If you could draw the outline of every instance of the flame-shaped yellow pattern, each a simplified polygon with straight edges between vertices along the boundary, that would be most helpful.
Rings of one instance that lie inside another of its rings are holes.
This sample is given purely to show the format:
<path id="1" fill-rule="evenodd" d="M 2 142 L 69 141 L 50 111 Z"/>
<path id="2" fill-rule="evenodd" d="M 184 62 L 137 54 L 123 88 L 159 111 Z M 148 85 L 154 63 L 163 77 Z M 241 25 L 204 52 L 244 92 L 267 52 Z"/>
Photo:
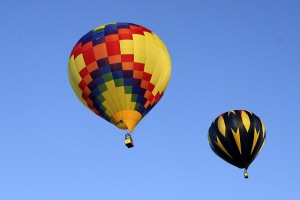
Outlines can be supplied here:
<path id="1" fill-rule="evenodd" d="M 236 143 L 240 153 L 242 156 L 241 146 L 240 135 L 239 126 L 236 132 L 232 129 L 231 130 L 232 132 Z"/>
<path id="2" fill-rule="evenodd" d="M 248 115 L 245 111 L 242 111 L 241 114 L 242 122 L 244 126 L 245 127 L 247 132 L 249 131 L 250 125 L 250 119 Z"/>
<path id="3" fill-rule="evenodd" d="M 221 115 L 218 119 L 217 123 L 219 131 L 221 132 L 224 137 L 226 137 L 226 129 L 225 122 L 222 116 Z"/>
<path id="4" fill-rule="evenodd" d="M 219 148 L 231 158 L 233 158 L 231 156 L 225 148 L 221 142 L 218 137 L 216 137 L 217 141 L 215 141 L 215 142 Z"/>

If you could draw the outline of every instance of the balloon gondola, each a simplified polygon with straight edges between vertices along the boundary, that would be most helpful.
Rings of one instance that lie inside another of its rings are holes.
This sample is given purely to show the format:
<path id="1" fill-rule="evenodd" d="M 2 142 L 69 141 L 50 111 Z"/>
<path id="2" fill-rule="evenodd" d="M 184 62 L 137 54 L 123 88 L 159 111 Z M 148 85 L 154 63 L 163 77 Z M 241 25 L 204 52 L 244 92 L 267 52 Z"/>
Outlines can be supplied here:
<path id="1" fill-rule="evenodd" d="M 153 107 L 157 104 L 164 94 L 169 83 L 171 71 L 171 60 L 167 48 L 160 38 L 152 31 L 142 26 L 131 23 L 118 22 L 102 25 L 90 31 L 86 34 L 77 42 L 72 51 L 69 60 L 68 68 L 69 80 L 74 91 L 79 100 L 90 110 L 100 117 L 114 125 L 119 129 L 126 130 L 131 134 L 137 125 Z"/>
<path id="2" fill-rule="evenodd" d="M 227 162 L 239 168 L 244 168 L 244 177 L 248 179 L 248 174 L 247 170 L 250 165 L 258 155 L 265 143 L 266 139 L 266 132 L 264 124 L 262 120 L 257 116 L 253 113 L 245 110 L 231 110 L 220 115 L 213 121 L 208 131 L 208 138 L 210 146 L 214 153 Z"/>
<path id="3" fill-rule="evenodd" d="M 125 145 L 129 148 L 135 147 L 134 146 L 134 145 L 132 137 L 130 133 L 127 133 L 125 136 L 125 141 L 124 139 Z"/>

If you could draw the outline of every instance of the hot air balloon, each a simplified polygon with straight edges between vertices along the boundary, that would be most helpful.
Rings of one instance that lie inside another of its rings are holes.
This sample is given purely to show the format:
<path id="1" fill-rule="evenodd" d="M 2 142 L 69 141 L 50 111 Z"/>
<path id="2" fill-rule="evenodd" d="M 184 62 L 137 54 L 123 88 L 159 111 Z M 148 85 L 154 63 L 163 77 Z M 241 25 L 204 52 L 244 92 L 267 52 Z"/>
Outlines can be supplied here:
<path id="1" fill-rule="evenodd" d="M 167 48 L 159 37 L 152 31 L 140 25 L 129 23 L 118 22 L 103 25 L 93 29 L 86 34 L 77 42 L 72 51 L 69 59 L 68 70 L 69 80 L 74 91 L 79 100 L 89 109 L 97 115 L 119 128 L 127 131 L 125 138 L 125 143 L 128 148 L 133 147 L 133 143 L 131 134 L 136 126 L 149 111 L 157 104 L 164 94 L 169 83 L 171 71 L 171 60 Z"/>
<path id="2" fill-rule="evenodd" d="M 264 124 L 260 118 L 253 113 L 245 110 L 231 110 L 220 115 L 213 121 L 208 131 L 208 138 L 210 146 L 214 153 L 227 162 L 239 168 L 244 168 L 244 177 L 248 179 L 248 174 L 247 170 L 249 166 L 258 155 L 265 143 L 266 139 L 266 132 Z"/>

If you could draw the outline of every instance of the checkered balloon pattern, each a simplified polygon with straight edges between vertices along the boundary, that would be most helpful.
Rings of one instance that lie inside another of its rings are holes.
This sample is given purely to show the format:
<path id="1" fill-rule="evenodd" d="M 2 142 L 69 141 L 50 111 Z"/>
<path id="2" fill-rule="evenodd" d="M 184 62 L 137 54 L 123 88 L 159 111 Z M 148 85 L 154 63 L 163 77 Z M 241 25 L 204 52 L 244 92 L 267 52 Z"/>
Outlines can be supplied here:
<path id="1" fill-rule="evenodd" d="M 68 69 L 70 83 L 76 95 L 83 104 L 99 116 L 121 129 L 132 131 L 139 122 L 158 102 L 164 94 L 170 79 L 171 69 L 171 60 L 167 48 L 157 35 L 145 27 L 131 23 L 112 23 L 100 26 L 90 31 L 81 38 L 74 47 L 70 55 Z"/>

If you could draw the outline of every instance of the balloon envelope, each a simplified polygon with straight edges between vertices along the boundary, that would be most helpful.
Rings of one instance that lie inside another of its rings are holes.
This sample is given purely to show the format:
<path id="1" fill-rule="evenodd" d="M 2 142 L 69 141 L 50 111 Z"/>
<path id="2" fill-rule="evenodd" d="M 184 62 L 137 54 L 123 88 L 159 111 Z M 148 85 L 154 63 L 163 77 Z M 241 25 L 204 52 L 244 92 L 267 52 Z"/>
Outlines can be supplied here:
<path id="1" fill-rule="evenodd" d="M 70 55 L 68 69 L 69 79 L 72 87 L 77 96 L 82 103 L 96 114 L 121 129 L 132 131 L 139 122 L 158 102 L 164 94 L 170 79 L 171 69 L 171 62 L 169 54 L 165 45 L 157 35 L 145 27 L 131 23 L 112 23 L 100 26 L 90 31 L 81 38 L 74 47 Z"/>
<path id="2" fill-rule="evenodd" d="M 247 169 L 252 162 L 258 155 L 264 144 L 266 139 L 266 133 L 264 124 L 260 118 L 253 113 L 245 110 L 231 110 L 220 115 L 213 121 L 209 129 L 208 134 L 208 138 L 210 146 L 214 153 L 220 157 L 227 162 L 239 168 L 243 168 Z"/>

